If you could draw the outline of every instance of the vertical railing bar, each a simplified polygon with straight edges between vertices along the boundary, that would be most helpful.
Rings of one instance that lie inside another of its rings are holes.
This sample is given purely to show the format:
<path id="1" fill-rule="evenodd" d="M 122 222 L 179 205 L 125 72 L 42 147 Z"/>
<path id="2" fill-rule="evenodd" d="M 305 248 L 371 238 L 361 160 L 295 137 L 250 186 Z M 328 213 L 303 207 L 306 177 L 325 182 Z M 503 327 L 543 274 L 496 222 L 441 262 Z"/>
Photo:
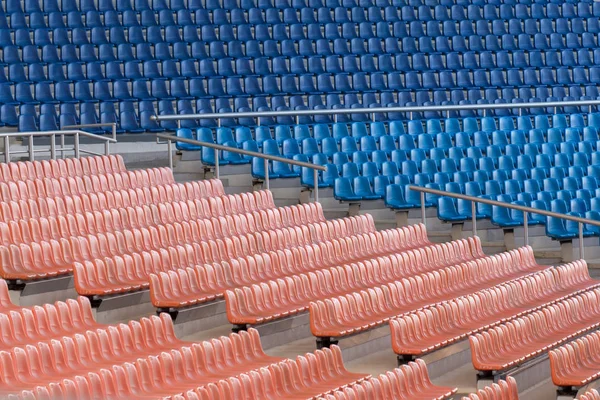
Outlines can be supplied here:
<path id="1" fill-rule="evenodd" d="M 74 140 L 74 153 L 75 158 L 80 158 L 80 154 L 79 147 L 80 146 L 79 139 L 79 133 L 75 133 Z"/>
<path id="2" fill-rule="evenodd" d="M 173 169 L 173 157 L 172 146 L 172 142 L 169 138 L 169 140 L 167 140 L 167 147 L 169 163 L 169 167 L 172 171 Z"/>
<path id="3" fill-rule="evenodd" d="M 524 230 L 525 246 L 529 246 L 529 237 L 528 218 L 528 212 L 524 212 L 524 219 L 523 217 L 524 225 Z"/>
<path id="4" fill-rule="evenodd" d="M 318 190 L 319 192 L 318 175 L 318 170 L 316 169 L 313 170 L 314 188 L 314 201 L 317 202 L 319 201 L 319 197 Z"/>
<path id="5" fill-rule="evenodd" d="M 35 157 L 34 152 L 35 154 L 34 147 L 34 139 L 33 135 L 30 135 L 28 138 L 28 143 L 29 157 L 29 161 L 33 162 L 34 160 L 35 162 Z"/>
<path id="6" fill-rule="evenodd" d="M 583 223 L 579 222 L 578 221 L 579 237 L 579 250 L 580 258 L 583 259 L 585 258 L 584 253 L 583 231 Z"/>
<path id="7" fill-rule="evenodd" d="M 5 161 L 6 163 L 10 162 L 10 137 L 6 136 L 5 136 L 4 140 L 5 152 Z"/>
<path id="8" fill-rule="evenodd" d="M 50 156 L 52 160 L 55 160 L 56 158 L 56 142 L 55 144 L 56 135 L 54 134 L 51 135 L 50 152 Z"/>
<path id="9" fill-rule="evenodd" d="M 269 171 L 269 160 L 265 158 L 264 161 L 265 177 L 266 189 L 269 190 L 270 190 Z"/>
<path id="10" fill-rule="evenodd" d="M 471 201 L 472 221 L 472 230 L 473 236 L 477 236 L 476 216 L 476 203 L 475 201 Z"/>
<path id="11" fill-rule="evenodd" d="M 426 218 L 425 199 L 425 194 L 424 192 L 420 192 L 420 200 L 421 216 L 421 220 L 422 224 L 426 226 Z"/>
<path id="12" fill-rule="evenodd" d="M 220 179 L 220 167 L 219 150 L 215 148 L 214 150 L 215 164 L 215 170 L 216 178 L 219 179 Z"/>
<path id="13" fill-rule="evenodd" d="M 61 136 L 61 159 L 64 159 L 65 157 L 65 136 L 63 133 Z"/>

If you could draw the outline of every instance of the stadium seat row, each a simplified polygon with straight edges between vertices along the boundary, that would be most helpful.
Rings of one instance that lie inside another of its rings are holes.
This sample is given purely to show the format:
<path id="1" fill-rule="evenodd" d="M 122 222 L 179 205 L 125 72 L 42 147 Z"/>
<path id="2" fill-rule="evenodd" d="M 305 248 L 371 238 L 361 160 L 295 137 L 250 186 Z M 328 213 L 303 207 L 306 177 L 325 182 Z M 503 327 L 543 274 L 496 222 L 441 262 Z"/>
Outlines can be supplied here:
<path id="1" fill-rule="evenodd" d="M 307 265 L 296 257 L 298 251 L 303 251 L 309 254 L 313 248 L 316 252 L 327 247 L 314 245 L 320 241 L 328 247 L 338 247 L 346 240 L 361 239 L 366 240 L 370 236 L 381 236 L 374 233 L 374 227 L 370 218 L 351 218 L 344 220 L 335 220 L 304 226 L 303 229 L 314 231 L 310 234 L 301 232 L 299 228 L 280 229 L 272 232 L 272 237 L 264 236 L 261 244 L 258 240 L 251 253 L 208 265 L 198 265 L 173 271 L 154 273 L 150 274 L 150 294 L 153 305 L 158 308 L 177 308 L 193 304 L 201 303 L 222 297 L 226 290 L 272 279 L 278 279 L 325 267 L 320 260 L 313 265 Z M 285 250 L 287 245 L 293 256 L 280 254 L 276 256 L 268 252 Z M 279 243 L 276 237 L 287 238 L 285 243 Z M 393 236 L 394 231 L 381 233 Z"/>
<path id="2" fill-rule="evenodd" d="M 247 10 L 254 8 L 267 9 L 273 8 L 284 9 L 292 7 L 297 9 L 308 8 L 331 8 L 342 7 L 351 9 L 356 7 L 367 8 L 372 6 L 383 7 L 391 6 L 402 7 L 406 17 L 409 21 L 415 10 L 422 19 L 431 16 L 431 7 L 435 7 L 435 15 L 445 16 L 451 10 L 453 16 L 472 19 L 482 19 L 482 12 L 485 19 L 497 19 L 524 18 L 528 16 L 558 18 L 564 15 L 570 17 L 580 16 L 585 17 L 600 14 L 593 2 L 589 1 L 560 3 L 551 1 L 533 2 L 529 0 L 517 1 L 513 0 L 486 2 L 479 0 L 472 2 L 451 0 L 433 1 L 409 0 L 411 1 L 396 0 L 392 3 L 386 0 L 358 0 L 328 0 L 324 2 L 320 0 L 293 0 L 290 4 L 289 0 L 261 0 L 257 2 L 252 0 L 228 0 L 224 2 L 213 0 L 204 1 L 198 0 L 154 0 L 118 0 L 116 4 L 111 0 L 102 0 L 97 3 L 90 0 L 44 0 L 42 4 L 37 0 L 28 0 L 24 3 L 19 0 L 8 0 L 5 10 L 0 7 L 0 11 L 19 14 L 41 12 L 47 13 L 56 12 L 66 13 L 75 11 L 84 13 L 98 11 L 105 12 L 116 11 L 120 12 L 133 11 L 140 12 L 150 10 L 157 12 L 165 10 L 179 11 L 184 10 L 231 10 L 241 8 Z"/>
<path id="3" fill-rule="evenodd" d="M 408 400 L 416 398 L 446 399 L 451 397 L 457 390 L 449 387 L 442 387 L 434 385 L 429 378 L 428 372 L 425 363 L 421 360 L 417 360 L 381 375 L 367 380 L 358 384 L 354 384 L 326 396 L 318 400 L 349 400 L 353 399 L 360 400 L 374 399 L 379 400 Z M 407 388 L 409 392 L 406 392 L 401 388 Z M 500 400 L 509 400 L 507 399 L 497 399 Z"/>
<path id="4" fill-rule="evenodd" d="M 15 306 L 10 300 L 6 284 L 3 280 L 0 284 L 0 297 L 2 305 L 0 320 L 4 333 L 1 343 L 2 382 L 0 393 L 8 398 L 24 397 L 29 398 L 70 398 L 79 396 L 105 398 L 117 396 L 144 397 L 160 395 L 183 399 L 211 398 L 220 399 L 230 398 L 232 393 L 247 389 L 252 393 L 262 393 L 261 397 L 274 399 L 292 395 L 309 394 L 315 398 L 339 391 L 346 387 L 362 385 L 372 378 L 368 375 L 347 372 L 343 364 L 340 349 L 336 346 L 300 356 L 293 360 L 267 356 L 262 349 L 258 332 L 254 329 L 203 342 L 183 342 L 175 336 L 171 319 L 167 314 L 116 325 L 98 324 L 94 319 L 89 301 L 84 298 L 29 308 Z M 456 389 L 434 387 L 429 380 L 426 367 L 421 360 L 374 379 L 383 381 L 378 385 L 388 390 L 398 391 L 394 379 L 403 381 L 403 386 L 397 394 L 416 391 L 424 393 L 454 393 Z M 225 362 L 219 355 L 224 351 L 234 356 Z M 311 379 L 296 379 L 305 376 L 306 368 L 310 369 Z M 48 362 L 47 354 L 52 354 L 52 362 Z M 185 374 L 175 373 L 180 370 L 186 370 Z"/>
<path id="5" fill-rule="evenodd" d="M 600 289 L 594 289 L 548 306 L 538 311 L 526 315 L 469 337 L 471 346 L 473 366 L 480 371 L 502 371 L 544 353 L 574 338 L 597 328 L 598 324 L 597 319 Z"/>
<path id="6" fill-rule="evenodd" d="M 0 202 L 0 220 L 4 222 L 65 216 L 72 214 L 84 214 L 88 212 L 100 212 L 105 210 L 180 201 L 185 201 L 210 197 L 215 201 L 207 204 L 202 204 L 203 216 L 222 215 L 239 209 L 231 205 L 232 199 L 225 195 L 221 181 L 215 180 L 207 180 L 200 182 L 189 182 L 185 184 L 168 184 L 142 188 L 100 192 L 67 196 L 50 197 L 24 200 L 13 200 Z M 242 210 L 251 211 L 265 207 L 273 202 L 268 194 L 263 205 L 262 200 L 246 194 L 242 194 L 243 204 Z"/>
<path id="7" fill-rule="evenodd" d="M 170 261 L 186 266 L 211 262 L 213 257 L 219 259 L 227 256 L 218 249 L 223 242 L 207 241 L 202 245 L 195 243 L 198 237 L 205 235 L 211 228 L 219 231 L 222 239 L 238 234 L 254 230 L 267 230 L 268 226 L 248 223 L 254 214 L 249 213 L 247 220 L 244 215 L 228 215 L 220 219 L 194 221 L 187 224 L 177 224 L 178 232 L 160 220 L 149 222 L 143 213 L 125 213 L 121 216 L 118 212 L 105 211 L 106 217 L 98 212 L 95 216 L 89 215 L 90 219 L 80 218 L 81 230 L 73 233 L 84 235 L 89 221 L 93 227 L 87 231 L 120 231 L 137 223 L 141 226 L 156 224 L 156 228 L 145 235 L 141 230 L 120 232 L 134 238 L 149 238 L 150 233 L 162 235 L 161 239 L 140 244 L 123 243 L 110 251 L 105 246 L 109 245 L 101 237 L 81 238 L 75 241 L 63 240 L 59 241 L 55 240 L 15 244 L 1 247 L 3 262 L 2 268 L 6 279 L 18 279 L 49 276 L 68 273 L 78 268 L 84 268 L 80 263 L 85 263 L 89 272 L 98 272 L 92 267 L 96 264 L 103 266 L 106 262 L 110 267 L 125 268 L 135 274 L 118 277 L 116 281 L 123 280 L 140 279 L 150 271 L 152 263 L 162 263 L 164 268 L 173 269 L 176 265 L 165 265 Z M 278 223 L 296 225 L 301 223 L 299 219 Z M 263 212 L 265 224 L 269 222 L 276 223 L 275 218 L 270 222 L 267 212 Z M 132 251 L 136 248 L 141 248 L 143 258 L 133 257 L 139 253 Z M 176 214 L 165 215 L 161 217 L 174 219 Z M 103 259 L 94 258 L 94 254 L 103 254 Z M 36 262 L 38 256 L 44 256 L 44 261 Z M 102 290 L 104 286 L 100 284 L 93 290 Z M 116 264 L 109 262 L 111 253 L 118 254 L 111 256 Z M 226 248 L 229 253 L 237 250 L 233 248 Z M 249 247 L 237 251 L 248 251 Z M 102 223 L 113 226 L 103 227 Z M 142 267 L 146 272 L 138 271 Z M 88 280 L 86 275 L 80 278 Z M 109 290 L 107 284 L 104 289 Z"/>
<path id="8" fill-rule="evenodd" d="M 22 162 L 0 163 L 0 182 L 20 181 L 50 178 L 97 175 L 108 173 L 125 172 L 126 168 L 122 157 L 118 155 L 111 156 L 60 159 L 56 160 L 45 160 L 37 162 Z"/>
<path id="9" fill-rule="evenodd" d="M 593 381 L 597 380 L 600 375 L 600 366 L 598 363 L 598 348 L 599 338 L 597 332 L 593 332 L 574 341 L 549 352 L 552 378 L 553 383 L 560 387 L 564 387 L 568 386 L 577 387 L 584 386 Z"/>
<path id="10" fill-rule="evenodd" d="M 309 306 L 311 329 L 314 336 L 324 338 L 337 338 L 365 331 L 386 323 L 392 318 L 417 309 L 433 305 L 440 302 L 467 295 L 476 291 L 492 287 L 508 280 L 518 278 L 543 269 L 535 262 L 531 248 L 521 248 L 500 255 L 490 256 L 450 267 L 441 268 L 434 273 L 426 273 L 419 275 L 418 281 L 414 278 L 405 278 L 392 284 L 388 284 L 342 296 L 312 302 Z M 416 284 L 423 281 L 423 285 Z"/>
<path id="11" fill-rule="evenodd" d="M 392 346 L 396 354 L 420 356 L 457 342 L 477 332 L 516 318 L 560 301 L 599 285 L 590 278 L 585 261 L 578 261 L 552 269 L 548 269 L 513 282 L 507 282 L 497 287 L 491 288 L 420 311 L 414 312 L 390 321 L 392 336 Z"/>
<path id="12" fill-rule="evenodd" d="M 517 385 L 515 380 L 512 376 L 507 376 L 506 380 L 499 380 L 498 382 L 479 390 L 475 393 L 471 394 L 467 397 L 463 397 L 462 400 L 518 400 L 519 398 Z M 585 400 L 583 396 L 581 400 Z"/>
<path id="13" fill-rule="evenodd" d="M 400 263 L 399 256 L 383 256 L 354 264 L 318 270 L 313 273 L 289 276 L 282 280 L 273 280 L 229 290 L 225 294 L 227 314 L 229 322 L 236 325 L 254 325 L 282 318 L 308 310 L 310 302 L 349 294 L 399 280 L 413 273 L 421 273 L 473 260 L 479 254 L 471 254 L 467 240 L 448 243 L 446 247 L 456 257 L 449 257 L 440 251 L 445 248 L 436 244 L 429 249 L 421 248 L 417 251 L 402 252 L 403 257 L 417 257 L 429 250 L 434 254 L 444 254 L 444 257 L 437 260 L 429 259 L 423 262 L 426 267 L 421 270 L 409 272 L 409 267 Z"/>

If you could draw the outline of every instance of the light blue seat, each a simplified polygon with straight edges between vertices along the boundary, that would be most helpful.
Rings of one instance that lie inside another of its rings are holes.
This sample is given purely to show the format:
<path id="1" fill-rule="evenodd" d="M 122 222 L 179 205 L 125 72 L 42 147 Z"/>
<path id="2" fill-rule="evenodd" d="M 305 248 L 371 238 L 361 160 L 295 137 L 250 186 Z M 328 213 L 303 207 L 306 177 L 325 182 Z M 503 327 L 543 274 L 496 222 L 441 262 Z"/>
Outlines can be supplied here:
<path id="1" fill-rule="evenodd" d="M 361 200 L 361 196 L 355 195 L 352 182 L 349 178 L 343 177 L 336 179 L 334 185 L 334 198 L 341 201 L 357 201 Z"/>
<path id="2" fill-rule="evenodd" d="M 375 200 L 381 198 L 379 195 L 374 193 L 370 180 L 364 176 L 354 177 L 353 184 L 354 194 L 359 197 L 365 200 Z"/>
<path id="3" fill-rule="evenodd" d="M 452 198 L 448 197 L 440 197 L 438 200 L 437 215 L 440 220 L 450 222 L 457 222 L 466 220 L 467 216 L 459 214 L 457 207 L 456 200 Z"/>
<path id="4" fill-rule="evenodd" d="M 385 203 L 386 207 L 394 209 L 401 209 L 414 208 L 406 202 L 404 195 L 404 186 L 399 184 L 391 184 L 386 187 Z"/>

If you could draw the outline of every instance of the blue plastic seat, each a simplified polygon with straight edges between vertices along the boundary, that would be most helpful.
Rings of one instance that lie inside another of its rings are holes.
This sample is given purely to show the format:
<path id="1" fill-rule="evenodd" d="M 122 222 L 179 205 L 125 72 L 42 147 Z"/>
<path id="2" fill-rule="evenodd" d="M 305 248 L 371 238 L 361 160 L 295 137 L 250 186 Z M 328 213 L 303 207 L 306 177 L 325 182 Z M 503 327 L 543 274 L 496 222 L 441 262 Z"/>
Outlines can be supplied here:
<path id="1" fill-rule="evenodd" d="M 334 198 L 338 200 L 345 201 L 356 201 L 361 200 L 361 196 L 355 194 L 353 188 L 352 181 L 348 178 L 342 177 L 336 179 L 334 185 Z"/>
<path id="2" fill-rule="evenodd" d="M 394 209 L 401 209 L 412 208 L 412 206 L 407 203 L 405 199 L 404 192 L 404 186 L 397 184 L 391 184 L 386 187 L 385 203 L 386 207 Z"/>
<path id="3" fill-rule="evenodd" d="M 467 216 L 459 214 L 457 208 L 457 204 L 456 200 L 450 197 L 440 197 L 438 200 L 437 214 L 439 219 L 443 221 L 452 222 L 457 222 L 466 220 Z"/>
<path id="4" fill-rule="evenodd" d="M 369 179 L 363 176 L 353 178 L 353 189 L 355 195 L 365 200 L 374 200 L 382 198 L 380 195 L 374 193 L 374 192 Z"/>

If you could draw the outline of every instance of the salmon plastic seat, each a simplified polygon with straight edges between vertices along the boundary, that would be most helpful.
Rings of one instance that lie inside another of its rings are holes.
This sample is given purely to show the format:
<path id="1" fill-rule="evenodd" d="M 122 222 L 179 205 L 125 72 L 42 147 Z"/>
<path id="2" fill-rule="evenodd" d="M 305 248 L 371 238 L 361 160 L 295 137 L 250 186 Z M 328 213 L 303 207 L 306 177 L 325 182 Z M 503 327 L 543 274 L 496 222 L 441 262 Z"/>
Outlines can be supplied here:
<path id="1" fill-rule="evenodd" d="M 378 257 L 390 257 L 395 276 L 408 275 L 439 265 L 436 260 L 459 262 L 473 258 L 472 248 L 481 245 L 476 239 L 465 239 L 449 244 L 431 245 L 424 249 L 405 251 L 410 245 L 405 239 L 404 233 L 411 231 L 410 227 L 351 235 L 366 230 L 371 230 L 373 225 L 370 215 L 366 220 L 361 217 L 329 221 L 312 227 L 323 229 L 323 239 L 315 240 L 319 235 L 311 237 L 317 243 L 289 248 L 283 252 L 257 254 L 218 263 L 213 265 L 197 266 L 186 273 L 159 274 L 151 277 L 151 296 L 153 303 L 157 308 L 182 307 L 214 299 L 223 295 L 226 290 L 260 283 L 313 272 L 317 274 L 321 270 L 330 269 L 341 264 L 356 262 L 366 262 Z M 219 270 L 222 278 L 213 274 Z M 345 222 L 346 228 L 341 227 Z"/>
<path id="2" fill-rule="evenodd" d="M 600 393 L 598 390 L 594 389 L 590 389 L 578 397 L 579 400 L 600 400 Z"/>
<path id="3" fill-rule="evenodd" d="M 392 256 L 383 256 L 350 264 L 322 269 L 307 273 L 279 278 L 275 280 L 265 281 L 248 286 L 234 289 L 225 293 L 227 315 L 230 322 L 239 325 L 263 323 L 308 310 L 310 302 L 343 295 L 395 281 L 411 275 L 407 273 L 408 265 L 415 265 L 404 261 L 419 257 L 424 272 L 446 266 L 455 261 L 452 257 L 435 259 L 436 255 L 443 254 L 443 250 L 449 247 L 454 249 L 454 253 L 464 257 L 461 261 L 473 260 L 474 255 L 461 250 L 468 247 L 468 241 L 460 240 L 442 245 L 432 245 L 426 251 L 412 250 Z"/>
<path id="4" fill-rule="evenodd" d="M 260 370 L 252 371 L 191 390 L 182 393 L 174 398 L 179 399 L 232 399 L 236 398 L 273 400 L 278 399 L 315 399 L 327 394 L 369 381 L 371 377 L 365 374 L 351 373 L 343 365 L 340 348 L 333 346 L 329 349 L 318 350 L 296 358 L 273 364 Z"/>
<path id="5" fill-rule="evenodd" d="M 519 398 L 517 385 L 515 379 L 509 376 L 505 380 L 501 380 L 498 382 L 479 390 L 475 393 L 471 394 L 467 397 L 463 397 L 462 400 L 518 400 Z"/>
<path id="6" fill-rule="evenodd" d="M 98 175 L 104 173 L 126 172 L 126 168 L 123 159 L 120 155 L 109 155 L 107 156 L 93 156 L 87 157 L 37 161 L 24 161 L 5 163 L 0 163 L 0 182 L 30 180 L 48 178 L 57 178 L 71 176 Z"/>
<path id="7" fill-rule="evenodd" d="M 73 177 L 47 178 L 23 181 L 0 182 L 0 201 L 13 201 L 62 196 L 85 194 L 113 190 L 121 190 L 129 188 L 139 188 L 150 187 L 163 184 L 175 183 L 171 169 L 149 169 L 145 170 L 130 171 L 92 175 L 85 175 L 81 177 Z"/>
<path id="8" fill-rule="evenodd" d="M 332 399 L 338 400 L 355 399 L 408 400 L 442 400 L 452 398 L 452 395 L 457 392 L 456 388 L 438 386 L 433 384 L 429 377 L 426 364 L 421 360 L 416 360 L 372 379 L 364 382 L 359 385 L 354 385 L 341 392 L 334 393 Z"/>
<path id="9" fill-rule="evenodd" d="M 472 361 L 475 368 L 480 371 L 500 371 L 508 369 L 547 352 L 578 336 L 600 327 L 600 288 L 596 288 L 550 305 L 532 313 L 525 315 L 469 337 L 472 354 Z"/>
<path id="10" fill-rule="evenodd" d="M 600 377 L 600 332 L 593 332 L 589 334 L 555 349 L 549 352 L 552 381 L 556 386 L 567 387 L 578 387 L 586 385 L 596 380 Z"/>
<path id="11" fill-rule="evenodd" d="M 586 261 L 578 261 L 525 277 L 516 281 L 510 282 L 422 310 L 414 312 L 390 321 L 392 336 L 392 346 L 396 354 L 405 355 L 421 355 L 449 345 L 465 338 L 470 335 L 557 302 L 591 288 L 598 287 L 598 283 L 590 278 Z"/>
<path id="12" fill-rule="evenodd" d="M 407 278 L 383 285 L 328 299 L 311 302 L 309 307 L 311 330 L 315 337 L 340 337 L 364 331 L 386 323 L 391 319 L 400 315 L 473 293 L 544 269 L 536 263 L 531 248 L 525 247 L 504 253 L 463 263 Z"/>
<path id="13" fill-rule="evenodd" d="M 0 232 L 6 232 L 5 241 L 28 242 L 32 240 L 87 235 L 76 242 L 64 239 L 15 244 L 0 247 L 0 259 L 5 260 L 0 267 L 0 275 L 6 279 L 35 279 L 70 273 L 75 262 L 84 262 L 94 260 L 89 255 L 101 253 L 103 257 L 139 251 L 163 250 L 179 244 L 196 243 L 198 237 L 213 239 L 251 232 L 262 231 L 268 225 L 255 226 L 248 223 L 255 220 L 252 213 L 229 216 L 223 220 L 214 218 L 208 219 L 190 219 L 204 212 L 201 204 L 187 202 L 154 205 L 123 209 L 114 209 L 101 212 L 71 215 L 63 217 L 24 221 L 20 225 L 15 223 L 5 224 L 0 223 Z M 144 231 L 133 228 L 148 227 L 159 240 L 143 241 Z M 208 236 L 200 224 L 209 224 L 220 229 Z M 106 237 L 109 242 L 105 250 L 94 248 L 98 238 L 101 243 Z M 104 232 L 115 232 L 117 236 L 123 238 L 121 246 L 113 245 L 115 238 L 112 234 L 103 235 Z M 214 261 L 196 257 L 191 265 Z M 317 209 L 311 209 L 315 214 L 305 213 L 315 219 L 320 218 Z M 308 208 L 302 204 L 291 208 L 291 210 Z M 236 225 L 228 222 L 228 218 L 238 218 Z M 299 221 L 287 219 L 288 224 L 296 225 Z M 272 214 L 281 216 L 279 209 L 274 209 Z M 81 246 L 88 250 L 85 254 L 81 250 Z M 137 243 L 132 240 L 136 238 L 143 240 Z M 178 220 L 185 221 L 180 224 Z"/>
<path id="14" fill-rule="evenodd" d="M 0 220 L 5 222 L 23 219 L 46 217 L 55 217 L 68 214 L 98 211 L 115 208 L 131 207 L 177 201 L 193 201 L 215 196 L 223 196 L 222 190 L 213 192 L 213 186 L 212 181 L 200 181 L 183 184 L 171 183 L 139 188 L 126 188 L 118 190 L 112 190 L 66 195 L 51 196 L 25 200 L 0 202 Z M 248 204 L 248 211 L 254 211 L 252 204 Z"/>

